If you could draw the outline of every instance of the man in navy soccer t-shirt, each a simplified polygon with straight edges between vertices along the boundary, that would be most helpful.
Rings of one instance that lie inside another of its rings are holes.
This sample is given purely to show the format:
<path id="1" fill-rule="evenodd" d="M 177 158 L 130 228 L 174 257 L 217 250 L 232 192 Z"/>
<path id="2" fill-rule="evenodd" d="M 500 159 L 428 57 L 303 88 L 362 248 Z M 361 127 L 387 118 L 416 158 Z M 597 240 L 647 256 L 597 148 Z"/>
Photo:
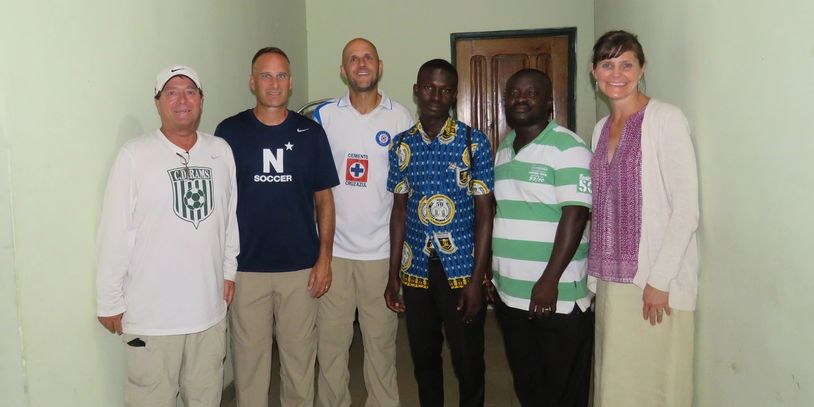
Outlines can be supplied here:
<path id="1" fill-rule="evenodd" d="M 234 301 L 231 307 L 230 326 L 237 403 L 244 407 L 267 406 L 271 364 L 272 331 L 274 327 L 280 353 L 282 386 L 281 403 L 287 406 L 312 406 L 314 397 L 314 381 L 301 378 L 313 378 L 316 353 L 316 337 L 315 324 L 318 306 L 317 299 L 329 289 L 331 281 L 331 263 L 335 216 L 331 188 L 339 183 L 329 144 L 322 126 L 286 108 L 292 85 L 288 56 L 279 48 L 269 47 L 258 51 L 253 58 L 249 85 L 257 100 L 255 107 L 224 120 L 216 129 L 216 135 L 224 138 L 232 148 L 236 162 L 238 191 L 237 214 L 241 243 Z M 313 221 L 316 206 L 317 224 Z"/>

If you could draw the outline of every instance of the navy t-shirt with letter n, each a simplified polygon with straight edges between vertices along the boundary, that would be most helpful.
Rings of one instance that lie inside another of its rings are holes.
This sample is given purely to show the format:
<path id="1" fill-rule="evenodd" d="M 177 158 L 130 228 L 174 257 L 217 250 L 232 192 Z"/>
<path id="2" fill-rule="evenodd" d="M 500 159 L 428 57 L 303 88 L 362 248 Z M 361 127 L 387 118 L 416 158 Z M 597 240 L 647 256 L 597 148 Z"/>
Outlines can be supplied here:
<path id="1" fill-rule="evenodd" d="M 319 246 L 314 209 L 314 193 L 338 185 L 338 178 L 326 134 L 319 124 L 290 110 L 284 122 L 275 126 L 267 126 L 258 120 L 251 109 L 226 119 L 218 125 L 215 134 L 225 139 L 232 149 L 236 163 L 238 194 L 237 215 L 240 240 L 240 253 L 238 259 L 238 271 L 255 272 L 282 272 L 312 268 L 319 254 Z"/>

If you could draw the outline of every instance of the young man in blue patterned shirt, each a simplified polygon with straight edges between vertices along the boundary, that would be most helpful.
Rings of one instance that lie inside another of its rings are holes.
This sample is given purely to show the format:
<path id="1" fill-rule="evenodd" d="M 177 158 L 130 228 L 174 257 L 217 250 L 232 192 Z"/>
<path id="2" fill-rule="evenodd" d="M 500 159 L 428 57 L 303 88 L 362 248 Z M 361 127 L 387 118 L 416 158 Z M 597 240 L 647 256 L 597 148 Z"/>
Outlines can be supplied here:
<path id="1" fill-rule="evenodd" d="M 397 312 L 406 312 L 408 335 L 421 406 L 444 406 L 441 349 L 445 333 L 458 380 L 460 406 L 482 406 L 484 401 L 483 327 L 485 316 L 485 293 L 482 285 L 489 258 L 493 211 L 493 189 L 494 178 L 491 146 L 483 133 L 451 118 L 449 113 L 456 100 L 458 76 L 455 68 L 447 61 L 436 59 L 421 65 L 413 90 L 419 109 L 419 121 L 415 126 L 395 137 L 389 156 L 390 166 L 387 187 L 395 195 L 390 224 L 391 239 L 389 279 L 385 294 L 388 307 Z M 403 285 L 403 300 L 398 294 Z"/>

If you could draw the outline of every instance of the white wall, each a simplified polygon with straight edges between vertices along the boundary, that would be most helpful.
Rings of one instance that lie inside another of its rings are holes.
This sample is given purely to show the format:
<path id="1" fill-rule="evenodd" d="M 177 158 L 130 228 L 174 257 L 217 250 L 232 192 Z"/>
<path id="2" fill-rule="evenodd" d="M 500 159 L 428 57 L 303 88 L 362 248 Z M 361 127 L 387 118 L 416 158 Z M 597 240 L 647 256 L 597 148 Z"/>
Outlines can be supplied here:
<path id="1" fill-rule="evenodd" d="M 588 76 L 588 59 L 593 39 L 593 0 L 519 0 L 508 2 L 497 2 L 493 0 L 427 0 L 399 1 L 349 0 L 339 2 L 328 0 L 306 0 L 308 29 L 309 95 L 311 99 L 338 96 L 347 91 L 339 75 L 342 49 L 349 39 L 362 36 L 375 43 L 384 62 L 384 72 L 381 87 L 387 94 L 414 111 L 412 89 L 419 66 L 431 58 L 451 59 L 450 33 L 570 27 L 577 27 L 577 56 L 576 101 L 577 133 L 587 138 L 595 120 L 595 103 Z"/>
<path id="2" fill-rule="evenodd" d="M 231 2 L 179 0 L 126 2 L 90 0 L 80 2 L 50 1 L 23 2 L 0 0 L 0 181 L 0 381 L 3 406 L 122 406 L 123 361 L 120 341 L 102 329 L 95 319 L 94 242 L 105 180 L 116 151 L 123 141 L 160 126 L 151 95 L 157 70 L 174 63 L 185 63 L 197 69 L 202 78 L 205 100 L 201 130 L 211 132 L 221 119 L 253 105 L 254 99 L 246 86 L 253 52 L 266 45 L 279 45 L 291 55 L 294 77 L 306 79 L 305 3 L 244 0 Z M 307 81 L 298 82 L 293 105 L 306 100 Z"/>
<path id="3" fill-rule="evenodd" d="M 700 236 L 702 257 L 696 345 L 696 405 L 705 407 L 732 406 L 814 406 L 814 364 L 811 357 L 814 340 L 814 268 L 810 257 L 812 244 L 814 176 L 810 168 L 814 141 L 810 120 L 814 105 L 814 5 L 810 0 L 765 1 L 718 1 L 688 0 L 677 2 L 634 0 L 596 0 L 596 36 L 610 29 L 624 28 L 638 34 L 649 61 L 646 74 L 648 94 L 681 106 L 691 123 L 700 169 L 702 216 Z"/>

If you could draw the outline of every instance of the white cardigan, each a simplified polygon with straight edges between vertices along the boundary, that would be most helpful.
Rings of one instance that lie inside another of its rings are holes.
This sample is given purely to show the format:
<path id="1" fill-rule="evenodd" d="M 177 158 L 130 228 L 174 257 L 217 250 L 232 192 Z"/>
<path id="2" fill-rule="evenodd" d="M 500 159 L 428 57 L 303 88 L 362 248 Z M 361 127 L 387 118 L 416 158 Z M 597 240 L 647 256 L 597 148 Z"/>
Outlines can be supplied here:
<path id="1" fill-rule="evenodd" d="M 688 123 L 680 108 L 652 98 L 646 107 L 642 127 L 641 143 L 642 159 L 642 218 L 638 257 L 638 268 L 633 283 L 642 289 L 648 284 L 662 291 L 669 291 L 669 303 L 671 308 L 691 311 L 695 309 L 698 283 L 697 279 L 699 259 L 696 232 L 699 223 L 698 182 L 696 161 Z M 595 150 L 608 115 L 597 123 L 593 132 L 591 147 Z M 588 286 L 595 292 L 596 278 L 590 277 Z"/>

